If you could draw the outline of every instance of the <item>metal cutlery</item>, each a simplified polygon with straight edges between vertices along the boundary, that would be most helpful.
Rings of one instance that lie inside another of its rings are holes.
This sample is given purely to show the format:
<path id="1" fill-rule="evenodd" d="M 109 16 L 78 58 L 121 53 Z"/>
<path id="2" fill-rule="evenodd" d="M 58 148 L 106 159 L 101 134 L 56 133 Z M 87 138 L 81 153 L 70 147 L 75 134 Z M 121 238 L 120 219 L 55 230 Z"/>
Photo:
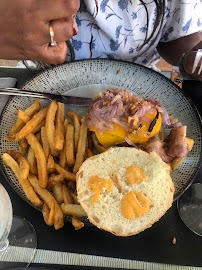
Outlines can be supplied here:
<path id="1" fill-rule="evenodd" d="M 21 96 L 25 96 L 43 99 L 47 99 L 52 101 L 54 100 L 68 105 L 83 106 L 88 106 L 92 105 L 95 101 L 91 98 L 78 97 L 72 96 L 68 96 L 60 94 L 45 93 L 27 90 L 25 90 L 14 88 L 0 88 L 0 95 L 8 95 Z"/>

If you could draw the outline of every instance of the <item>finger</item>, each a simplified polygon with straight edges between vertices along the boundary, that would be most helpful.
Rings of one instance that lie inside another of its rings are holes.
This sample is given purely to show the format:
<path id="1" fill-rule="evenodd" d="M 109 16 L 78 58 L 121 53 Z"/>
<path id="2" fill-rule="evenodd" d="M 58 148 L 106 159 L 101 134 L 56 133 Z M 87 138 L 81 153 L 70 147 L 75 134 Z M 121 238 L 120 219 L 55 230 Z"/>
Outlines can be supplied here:
<path id="1" fill-rule="evenodd" d="M 67 51 L 67 47 L 66 42 L 59 42 L 58 41 L 57 46 L 53 47 L 48 44 L 39 47 L 37 56 L 35 60 L 44 62 L 48 64 L 62 64 L 65 60 Z"/>
<path id="2" fill-rule="evenodd" d="M 38 6 L 38 10 L 42 10 L 40 11 L 43 12 L 43 17 L 44 21 L 47 21 L 60 19 L 70 17 L 78 11 L 80 5 L 80 1 L 78 0 L 65 0 L 67 1 L 61 0 L 56 0 L 58 1 L 52 0 L 45 0 L 41 1 L 37 1 Z"/>
<path id="3" fill-rule="evenodd" d="M 77 24 L 75 27 L 74 19 L 59 19 L 61 20 L 56 20 L 52 22 L 52 25 L 54 33 L 54 40 L 57 42 L 61 42 L 69 40 L 73 36 L 77 33 Z"/>

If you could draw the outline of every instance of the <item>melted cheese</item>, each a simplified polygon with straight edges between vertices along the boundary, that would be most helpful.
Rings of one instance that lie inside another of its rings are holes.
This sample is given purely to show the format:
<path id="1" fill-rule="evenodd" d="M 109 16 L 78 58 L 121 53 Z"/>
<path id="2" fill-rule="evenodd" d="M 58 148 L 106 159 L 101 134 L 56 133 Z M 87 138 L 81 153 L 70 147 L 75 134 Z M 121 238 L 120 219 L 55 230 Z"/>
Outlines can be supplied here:
<path id="1" fill-rule="evenodd" d="M 146 180 L 146 176 L 144 170 L 136 166 L 132 166 L 127 168 L 126 169 L 126 181 L 131 184 L 136 184 L 141 183 L 141 182 Z"/>
<path id="2" fill-rule="evenodd" d="M 138 192 L 132 191 L 128 193 L 122 198 L 121 207 L 121 211 L 123 216 L 128 219 L 134 219 L 135 217 L 139 217 L 147 213 L 150 209 L 150 199 L 143 194 Z"/>
<path id="3" fill-rule="evenodd" d="M 141 123 L 142 127 L 137 131 L 136 130 L 132 133 L 127 134 L 125 129 L 117 124 L 113 124 L 114 130 L 110 131 L 104 131 L 101 135 L 94 127 L 90 128 L 90 131 L 94 131 L 100 143 L 106 148 L 112 145 L 115 145 L 120 144 L 125 142 L 125 139 L 126 135 L 127 135 L 129 140 L 130 140 L 134 143 L 138 143 L 145 144 L 149 138 L 150 138 L 159 132 L 161 125 L 161 117 L 160 113 L 157 121 L 151 133 L 147 134 L 150 125 L 146 121 L 142 121 Z M 147 114 L 144 116 L 152 120 L 156 117 L 156 113 L 152 114 Z"/>
<path id="4" fill-rule="evenodd" d="M 99 199 L 99 195 L 104 192 L 109 192 L 111 191 L 113 186 L 113 182 L 112 179 L 104 179 L 100 178 L 97 176 L 91 176 L 88 183 L 88 187 L 94 194 L 91 202 L 94 203 Z"/>

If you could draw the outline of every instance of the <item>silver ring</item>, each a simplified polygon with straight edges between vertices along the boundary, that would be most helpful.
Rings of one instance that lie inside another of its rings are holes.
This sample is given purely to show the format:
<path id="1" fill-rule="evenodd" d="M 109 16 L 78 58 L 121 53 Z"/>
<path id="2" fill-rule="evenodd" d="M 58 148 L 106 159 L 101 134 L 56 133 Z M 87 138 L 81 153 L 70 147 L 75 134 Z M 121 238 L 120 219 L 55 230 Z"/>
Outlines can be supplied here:
<path id="1" fill-rule="evenodd" d="M 54 33 L 53 28 L 50 24 L 49 28 L 50 36 L 51 39 L 50 46 L 54 47 L 57 46 L 57 43 L 54 39 Z"/>

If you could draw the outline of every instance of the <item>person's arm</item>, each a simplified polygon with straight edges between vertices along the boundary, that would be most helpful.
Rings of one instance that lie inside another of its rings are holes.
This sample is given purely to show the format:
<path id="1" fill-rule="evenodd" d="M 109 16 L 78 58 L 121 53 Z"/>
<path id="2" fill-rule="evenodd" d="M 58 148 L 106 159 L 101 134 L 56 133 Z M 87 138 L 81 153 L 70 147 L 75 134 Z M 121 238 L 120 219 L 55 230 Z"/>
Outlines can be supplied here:
<path id="1" fill-rule="evenodd" d="M 202 57 L 198 65 L 198 66 L 193 74 L 192 73 L 192 69 L 197 51 L 198 49 L 202 49 L 202 32 L 198 32 L 193 34 L 171 41 L 167 43 L 159 43 L 157 49 L 162 58 L 163 58 L 169 63 L 172 65 L 177 66 L 179 65 L 180 59 L 183 54 L 185 54 L 183 58 L 184 60 L 182 64 L 183 66 L 184 71 L 189 75 L 190 75 L 197 80 L 202 81 L 202 74 L 198 74 L 198 70 L 202 62 Z"/>
<path id="2" fill-rule="evenodd" d="M 165 59 L 166 61 L 172 65 L 177 66 L 178 66 L 180 58 L 182 55 L 182 54 L 187 52 L 193 49 L 193 50 L 197 50 L 196 48 L 194 49 L 194 48 L 202 39 L 202 34 L 199 32 L 193 34 L 165 43 L 159 43 L 157 50 L 161 57 Z"/>
<path id="3" fill-rule="evenodd" d="M 69 40 L 77 31 L 77 26 L 75 20 L 75 16 L 80 4 L 80 0 L 14 0 L 0 0 L 0 42 L 1 46 L 0 53 L 0 59 L 21 60 L 31 60 L 40 61 L 51 64 L 58 64 L 64 62 L 66 55 L 67 47 L 65 41 Z M 57 46 L 53 47 L 49 46 L 50 42 L 50 23 L 52 26 L 55 35 L 53 39 L 57 42 Z"/>

